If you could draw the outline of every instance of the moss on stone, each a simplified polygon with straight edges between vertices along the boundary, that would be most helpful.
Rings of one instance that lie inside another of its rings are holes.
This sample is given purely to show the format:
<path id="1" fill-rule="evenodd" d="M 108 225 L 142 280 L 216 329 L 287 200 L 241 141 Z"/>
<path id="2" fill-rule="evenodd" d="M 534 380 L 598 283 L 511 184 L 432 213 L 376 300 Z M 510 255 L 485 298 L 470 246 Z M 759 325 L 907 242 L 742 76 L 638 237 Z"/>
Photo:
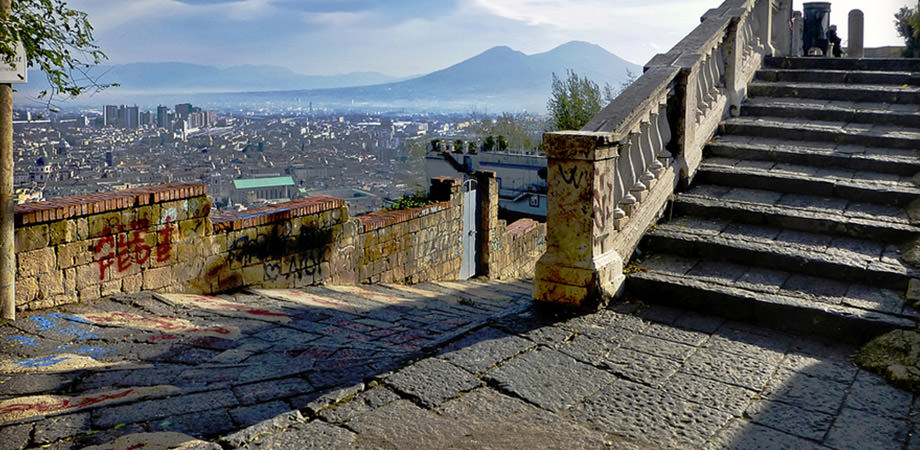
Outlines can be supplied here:
<path id="1" fill-rule="evenodd" d="M 875 338 L 859 350 L 854 359 L 857 365 L 881 376 L 897 387 L 916 393 L 920 393 L 920 332 L 908 330 L 896 330 Z"/>

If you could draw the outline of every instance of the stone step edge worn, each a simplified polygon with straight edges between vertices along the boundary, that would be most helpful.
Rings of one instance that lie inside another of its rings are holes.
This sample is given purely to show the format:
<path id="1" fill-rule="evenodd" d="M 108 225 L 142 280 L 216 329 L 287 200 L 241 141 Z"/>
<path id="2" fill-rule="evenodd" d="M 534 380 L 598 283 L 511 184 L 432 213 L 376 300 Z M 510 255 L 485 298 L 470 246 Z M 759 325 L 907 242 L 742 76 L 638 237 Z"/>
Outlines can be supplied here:
<path id="1" fill-rule="evenodd" d="M 851 86 L 840 84 L 797 83 L 752 81 L 749 85 L 747 93 L 749 97 L 771 97 L 804 98 L 820 100 L 834 100 L 864 102 L 880 102 L 898 104 L 915 104 L 920 100 L 920 92 L 904 90 L 904 88 L 885 85 L 863 85 Z"/>
<path id="2" fill-rule="evenodd" d="M 895 329 L 917 329 L 917 323 L 913 320 L 884 313 L 874 312 L 838 305 L 814 304 L 786 296 L 752 291 L 740 287 L 719 285 L 693 279 L 650 271 L 633 273 L 628 276 L 625 288 L 631 297 L 637 297 L 650 302 L 678 308 L 685 308 L 794 333 L 817 334 L 854 343 L 862 343 L 874 337 Z"/>
<path id="3" fill-rule="evenodd" d="M 813 195 L 828 197 L 837 197 L 860 202 L 878 203 L 890 205 L 904 206 L 917 199 L 920 192 L 920 186 L 910 190 L 902 187 L 892 189 L 892 186 L 864 185 L 801 175 L 763 172 L 757 173 L 751 170 L 716 166 L 703 162 L 694 178 L 694 183 L 768 190 L 785 193 L 806 193 Z"/>
<path id="4" fill-rule="evenodd" d="M 920 278 L 920 274 L 915 268 L 904 272 L 893 270 L 885 270 L 881 267 L 870 267 L 866 264 L 852 264 L 842 260 L 830 260 L 826 254 L 799 249 L 792 245 L 769 245 L 755 241 L 733 240 L 718 236 L 696 234 L 659 227 L 646 235 L 643 245 L 653 252 L 679 255 L 788 271 L 795 271 L 800 274 L 836 280 L 853 282 L 887 288 L 906 292 L 910 278 Z"/>
<path id="5" fill-rule="evenodd" d="M 834 235 L 885 241 L 904 241 L 920 235 L 920 227 L 907 224 L 866 219 L 789 206 L 780 206 L 749 202 L 715 199 L 693 194 L 681 194 L 674 200 L 674 214 L 701 217 L 715 217 L 753 225 L 764 225 L 780 228 L 812 232 L 820 232 Z"/>
<path id="6" fill-rule="evenodd" d="M 789 140 L 808 141 L 820 141 L 841 144 L 860 145 L 870 147 L 904 149 L 915 149 L 920 148 L 920 138 L 902 137 L 882 135 L 875 135 L 858 132 L 845 132 L 820 129 L 809 129 L 774 123 L 755 123 L 749 120 L 750 116 L 740 119 L 729 119 L 719 124 L 719 134 L 728 135 L 738 135 L 769 138 L 780 138 Z"/>
<path id="7" fill-rule="evenodd" d="M 780 57 L 766 56 L 764 60 L 764 67 L 778 69 L 829 70 L 846 70 L 901 71 L 920 72 L 920 61 L 915 59 L 901 58 L 869 58 L 857 59 L 835 58 L 793 57 Z"/>
<path id="8" fill-rule="evenodd" d="M 920 84 L 920 78 L 908 71 L 845 70 L 825 69 L 791 69 L 763 68 L 756 73 L 755 80 L 762 82 L 773 82 L 851 84 L 888 85 L 897 86 Z"/>
<path id="9" fill-rule="evenodd" d="M 765 148 L 757 144 L 747 144 L 717 140 L 707 145 L 706 150 L 709 155 L 733 159 L 771 161 L 804 166 L 829 167 L 911 176 L 920 172 L 920 157 L 916 158 L 905 156 L 894 156 L 886 158 L 879 155 L 858 154 L 842 152 L 837 150 L 829 152 L 821 152 L 808 149 L 807 145 L 802 145 L 795 148 L 786 148 L 777 147 Z M 804 141 L 788 141 L 790 147 L 795 143 Z"/>
<path id="10" fill-rule="evenodd" d="M 867 110 L 834 108 L 824 108 L 814 105 L 771 104 L 764 102 L 742 103 L 741 108 L 741 117 L 760 117 L 797 118 L 811 120 L 833 121 L 847 123 L 882 124 L 916 128 L 920 128 L 920 114 L 914 114 L 896 111 Z M 758 97 L 762 99 L 775 97 Z"/>

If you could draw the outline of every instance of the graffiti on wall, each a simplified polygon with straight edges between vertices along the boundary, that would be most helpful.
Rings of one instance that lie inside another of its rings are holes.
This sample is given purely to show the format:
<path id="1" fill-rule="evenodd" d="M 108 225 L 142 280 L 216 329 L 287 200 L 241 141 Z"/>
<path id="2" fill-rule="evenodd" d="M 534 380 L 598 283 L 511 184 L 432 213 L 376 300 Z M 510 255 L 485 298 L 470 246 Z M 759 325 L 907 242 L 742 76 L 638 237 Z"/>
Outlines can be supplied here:
<path id="1" fill-rule="evenodd" d="M 157 263 L 162 263 L 170 259 L 172 252 L 172 234 L 175 230 L 171 217 L 167 215 L 164 227 L 156 232 L 160 242 L 155 249 L 148 244 L 148 235 L 151 225 L 148 219 L 132 220 L 126 233 L 124 225 L 119 224 L 114 228 L 108 225 L 103 228 L 103 235 L 93 247 L 94 258 L 98 264 L 100 275 L 100 280 L 105 280 L 108 271 L 113 268 L 119 273 L 127 271 L 136 265 L 142 268 L 152 258 Z M 116 241 L 116 234 L 120 237 Z"/>

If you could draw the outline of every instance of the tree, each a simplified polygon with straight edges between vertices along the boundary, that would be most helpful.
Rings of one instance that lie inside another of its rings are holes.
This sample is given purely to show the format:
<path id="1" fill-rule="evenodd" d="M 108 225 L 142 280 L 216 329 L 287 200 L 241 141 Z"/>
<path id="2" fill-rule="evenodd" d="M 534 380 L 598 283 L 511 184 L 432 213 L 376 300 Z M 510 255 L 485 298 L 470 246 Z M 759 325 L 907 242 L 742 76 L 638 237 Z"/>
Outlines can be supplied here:
<path id="1" fill-rule="evenodd" d="M 453 152 L 458 153 L 463 153 L 464 143 L 462 140 L 458 139 L 454 141 Z"/>
<path id="2" fill-rule="evenodd" d="M 49 104 L 54 95 L 61 94 L 73 97 L 89 91 L 97 91 L 117 84 L 99 84 L 88 72 L 89 68 L 105 61 L 107 57 L 94 42 L 93 30 L 86 13 L 68 8 L 64 0 L 16 0 L 12 5 L 11 14 L 0 19 L 0 55 L 9 63 L 16 54 L 17 42 L 22 41 L 29 67 L 37 67 L 46 75 L 51 90 L 41 92 L 40 97 L 48 97 Z"/>
<path id="3" fill-rule="evenodd" d="M 507 140 L 504 135 L 499 135 L 497 141 L 499 151 L 503 152 L 508 150 L 509 146 L 509 142 Z"/>
<path id="4" fill-rule="evenodd" d="M 602 109 L 602 95 L 599 86 L 594 82 L 587 78 L 580 76 L 571 70 L 567 70 L 567 76 L 565 80 L 559 79 L 555 73 L 552 74 L 552 93 L 547 105 L 557 130 L 576 130 L 581 128 Z"/>
<path id="5" fill-rule="evenodd" d="M 471 153 L 477 153 L 477 147 L 475 142 L 470 141 L 469 143 L 468 141 L 468 152 Z"/>
<path id="6" fill-rule="evenodd" d="M 906 48 L 901 55 L 907 57 L 916 57 L 920 56 L 920 12 L 916 9 L 911 8 L 904 6 L 895 15 L 895 24 L 898 34 L 905 39 Z"/>
<path id="7" fill-rule="evenodd" d="M 485 152 L 490 152 L 494 150 L 495 146 L 495 141 L 494 137 L 490 135 L 486 137 L 483 143 L 482 147 L 482 151 Z"/>

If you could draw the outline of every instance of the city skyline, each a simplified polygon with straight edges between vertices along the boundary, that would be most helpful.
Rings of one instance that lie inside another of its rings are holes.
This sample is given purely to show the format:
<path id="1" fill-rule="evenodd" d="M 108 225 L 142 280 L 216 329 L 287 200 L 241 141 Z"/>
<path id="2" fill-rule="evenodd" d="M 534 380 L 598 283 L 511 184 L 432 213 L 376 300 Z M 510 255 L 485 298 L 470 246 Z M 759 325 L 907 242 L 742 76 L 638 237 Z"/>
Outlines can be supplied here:
<path id="1" fill-rule="evenodd" d="M 111 64 L 177 61 L 227 67 L 250 64 L 283 66 L 301 74 L 324 75 L 374 71 L 394 76 L 420 75 L 441 69 L 495 46 L 506 45 L 529 54 L 540 53 L 573 39 L 595 43 L 631 62 L 643 64 L 655 54 L 666 51 L 698 24 L 701 11 L 721 5 L 721 0 L 656 0 L 637 5 L 625 1 L 577 0 L 451 0 L 434 2 L 346 0 L 324 1 L 266 0 L 135 0 L 129 3 L 100 0 L 70 0 L 70 7 L 88 12 L 99 46 L 109 55 Z M 893 15 L 900 7 L 915 4 L 902 0 L 879 0 L 868 6 L 856 0 L 832 1 L 832 22 L 838 25 L 841 38 L 846 39 L 846 13 L 856 7 L 866 14 L 866 47 L 903 44 L 893 27 Z M 139 29 L 147 39 L 137 39 Z M 795 1 L 795 8 L 801 10 L 801 1 Z"/>

